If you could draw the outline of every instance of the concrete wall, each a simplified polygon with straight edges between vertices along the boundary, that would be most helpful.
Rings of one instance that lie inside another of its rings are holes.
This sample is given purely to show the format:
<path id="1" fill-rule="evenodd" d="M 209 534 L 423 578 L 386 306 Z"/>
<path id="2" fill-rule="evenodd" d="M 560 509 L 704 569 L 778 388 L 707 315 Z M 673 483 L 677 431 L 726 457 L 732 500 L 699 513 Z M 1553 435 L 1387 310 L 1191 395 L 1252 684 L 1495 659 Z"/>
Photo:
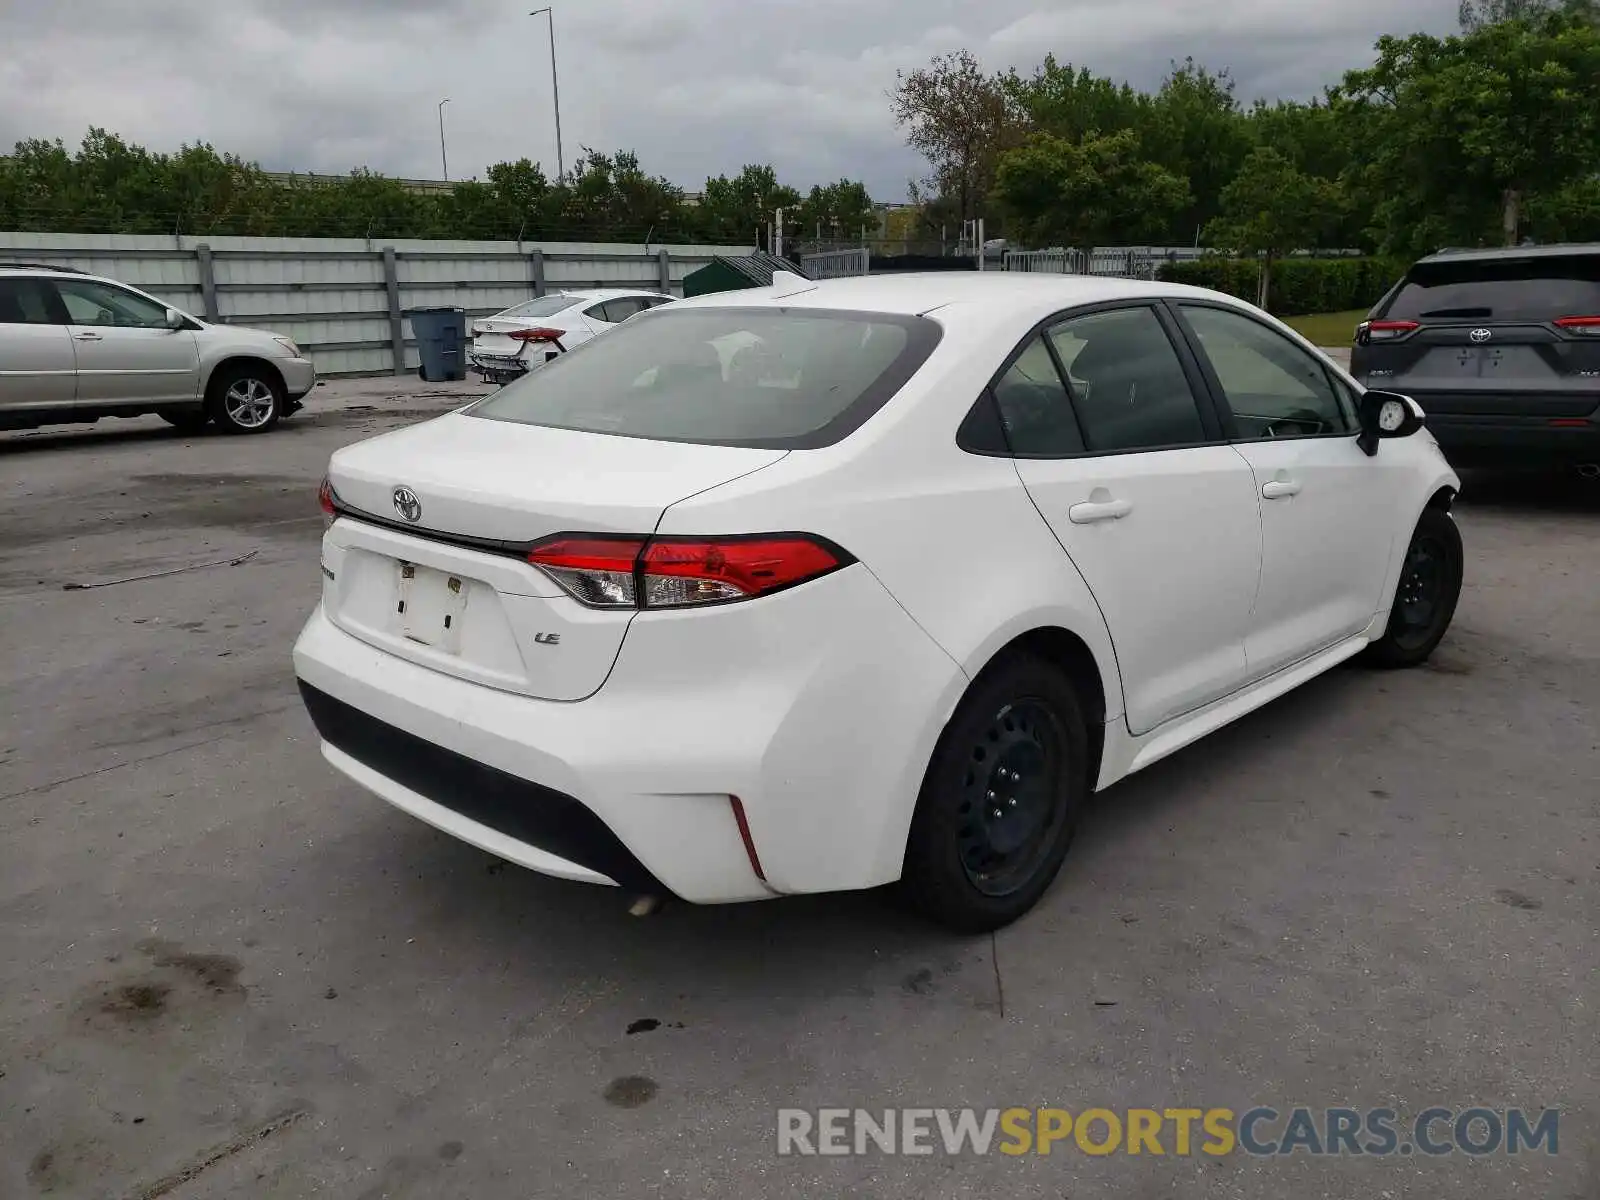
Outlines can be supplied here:
<path id="1" fill-rule="evenodd" d="M 719 254 L 749 254 L 751 247 L 674 246 L 590 243 L 311 239 L 14 233 L 0 232 L 0 260 L 69 266 L 129 283 L 205 320 L 267 328 L 294 339 L 313 358 L 323 376 L 414 372 L 418 359 L 405 309 L 437 305 L 460 306 L 472 317 L 484 316 L 551 289 L 596 287 L 635 287 L 681 294 L 681 279 Z"/>

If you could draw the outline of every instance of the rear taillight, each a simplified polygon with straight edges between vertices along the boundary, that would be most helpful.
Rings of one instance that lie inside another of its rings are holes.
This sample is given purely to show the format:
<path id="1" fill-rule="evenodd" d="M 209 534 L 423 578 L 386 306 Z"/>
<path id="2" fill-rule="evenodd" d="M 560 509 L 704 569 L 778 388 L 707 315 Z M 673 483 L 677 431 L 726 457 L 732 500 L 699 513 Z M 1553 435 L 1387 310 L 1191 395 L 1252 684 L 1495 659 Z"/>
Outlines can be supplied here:
<path id="1" fill-rule="evenodd" d="M 532 549 L 528 558 L 581 603 L 598 608 L 679 608 L 747 600 L 817 578 L 854 562 L 846 552 L 819 539 L 797 533 L 713 538 L 663 537 L 654 539 L 561 534 Z"/>
<path id="2" fill-rule="evenodd" d="M 1586 336 L 1600 337 L 1600 316 L 1569 316 L 1556 319 L 1555 325 L 1569 333 Z"/>
<path id="3" fill-rule="evenodd" d="M 1358 342 L 1364 344 L 1376 341 L 1388 341 L 1404 337 L 1420 327 L 1419 322 L 1399 320 L 1394 321 L 1384 320 L 1365 321 L 1358 326 L 1356 338 Z"/>
<path id="4" fill-rule="evenodd" d="M 636 564 L 645 544 L 643 538 L 604 538 L 575 535 L 554 538 L 532 549 L 529 559 L 580 602 L 595 608 L 637 608 Z"/>
<path id="5" fill-rule="evenodd" d="M 320 485 L 318 494 L 319 504 L 323 514 L 325 528 L 331 526 L 337 516 L 336 494 L 333 489 L 330 480 L 325 476 Z"/>
<path id="6" fill-rule="evenodd" d="M 507 336 L 513 340 L 528 343 L 558 343 L 565 334 L 564 330 L 549 328 L 533 328 L 510 332 Z"/>

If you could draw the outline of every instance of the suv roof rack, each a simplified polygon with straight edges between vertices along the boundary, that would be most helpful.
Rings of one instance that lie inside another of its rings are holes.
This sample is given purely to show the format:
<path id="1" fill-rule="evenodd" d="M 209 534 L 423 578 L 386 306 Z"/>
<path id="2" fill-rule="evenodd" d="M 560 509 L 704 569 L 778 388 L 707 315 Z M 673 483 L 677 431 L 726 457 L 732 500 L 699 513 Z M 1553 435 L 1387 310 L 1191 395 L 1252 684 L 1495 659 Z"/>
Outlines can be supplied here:
<path id="1" fill-rule="evenodd" d="M 0 268 L 54 271 L 77 274 L 88 274 L 83 269 L 67 265 L 16 261 L 0 261 Z"/>

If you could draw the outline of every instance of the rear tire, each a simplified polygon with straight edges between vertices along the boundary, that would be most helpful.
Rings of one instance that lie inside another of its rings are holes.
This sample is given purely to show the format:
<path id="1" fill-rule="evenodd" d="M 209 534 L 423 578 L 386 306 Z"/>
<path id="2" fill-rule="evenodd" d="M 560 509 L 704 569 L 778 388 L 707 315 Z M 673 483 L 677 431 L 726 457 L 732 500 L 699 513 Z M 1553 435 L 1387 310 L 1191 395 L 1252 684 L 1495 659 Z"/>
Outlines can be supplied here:
<path id="1" fill-rule="evenodd" d="M 1388 625 L 1383 637 L 1369 645 L 1363 657 L 1366 664 L 1385 669 L 1399 669 L 1419 666 L 1431 656 L 1450 626 L 1460 596 L 1464 573 L 1464 553 L 1460 532 L 1449 511 L 1431 507 L 1423 512 L 1407 550 Z"/>
<path id="2" fill-rule="evenodd" d="M 204 407 L 184 407 L 159 410 L 158 415 L 180 433 L 190 435 L 199 433 L 210 420 L 209 414 Z"/>
<path id="3" fill-rule="evenodd" d="M 955 932 L 983 933 L 1008 925 L 1033 908 L 1057 875 L 1074 836 L 1077 818 L 1089 791 L 1087 736 L 1082 705 L 1071 682 L 1055 666 L 1020 654 L 993 665 L 972 685 L 942 734 L 928 768 L 909 833 L 900 891 L 918 912 Z"/>
<path id="4" fill-rule="evenodd" d="M 224 433 L 241 435 L 263 433 L 272 428 L 285 411 L 286 399 L 284 384 L 270 369 L 245 364 L 219 370 L 212 378 L 208 391 L 207 407 L 211 418 Z"/>

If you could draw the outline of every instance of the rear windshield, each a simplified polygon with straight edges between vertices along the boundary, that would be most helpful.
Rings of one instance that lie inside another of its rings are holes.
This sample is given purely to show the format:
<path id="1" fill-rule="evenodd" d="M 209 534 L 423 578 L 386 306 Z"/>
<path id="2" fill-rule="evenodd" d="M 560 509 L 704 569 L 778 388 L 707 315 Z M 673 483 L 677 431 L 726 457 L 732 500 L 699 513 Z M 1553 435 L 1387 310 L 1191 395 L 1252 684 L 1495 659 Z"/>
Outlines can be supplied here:
<path id="1" fill-rule="evenodd" d="M 1413 320 L 1487 319 L 1548 321 L 1561 316 L 1600 315 L 1600 254 L 1422 263 L 1414 265 L 1384 317 Z"/>
<path id="2" fill-rule="evenodd" d="M 669 305 L 643 314 L 555 358 L 467 410 L 472 415 L 511 422 L 659 440 L 765 448 L 800 449 L 832 444 L 863 423 L 916 372 L 939 341 L 940 328 L 929 319 L 888 314 L 777 308 L 681 308 Z"/>
<path id="3" fill-rule="evenodd" d="M 532 300 L 508 309 L 496 316 L 501 317 L 512 317 L 519 318 L 552 316 L 583 302 L 582 298 L 563 295 L 555 295 Z"/>

